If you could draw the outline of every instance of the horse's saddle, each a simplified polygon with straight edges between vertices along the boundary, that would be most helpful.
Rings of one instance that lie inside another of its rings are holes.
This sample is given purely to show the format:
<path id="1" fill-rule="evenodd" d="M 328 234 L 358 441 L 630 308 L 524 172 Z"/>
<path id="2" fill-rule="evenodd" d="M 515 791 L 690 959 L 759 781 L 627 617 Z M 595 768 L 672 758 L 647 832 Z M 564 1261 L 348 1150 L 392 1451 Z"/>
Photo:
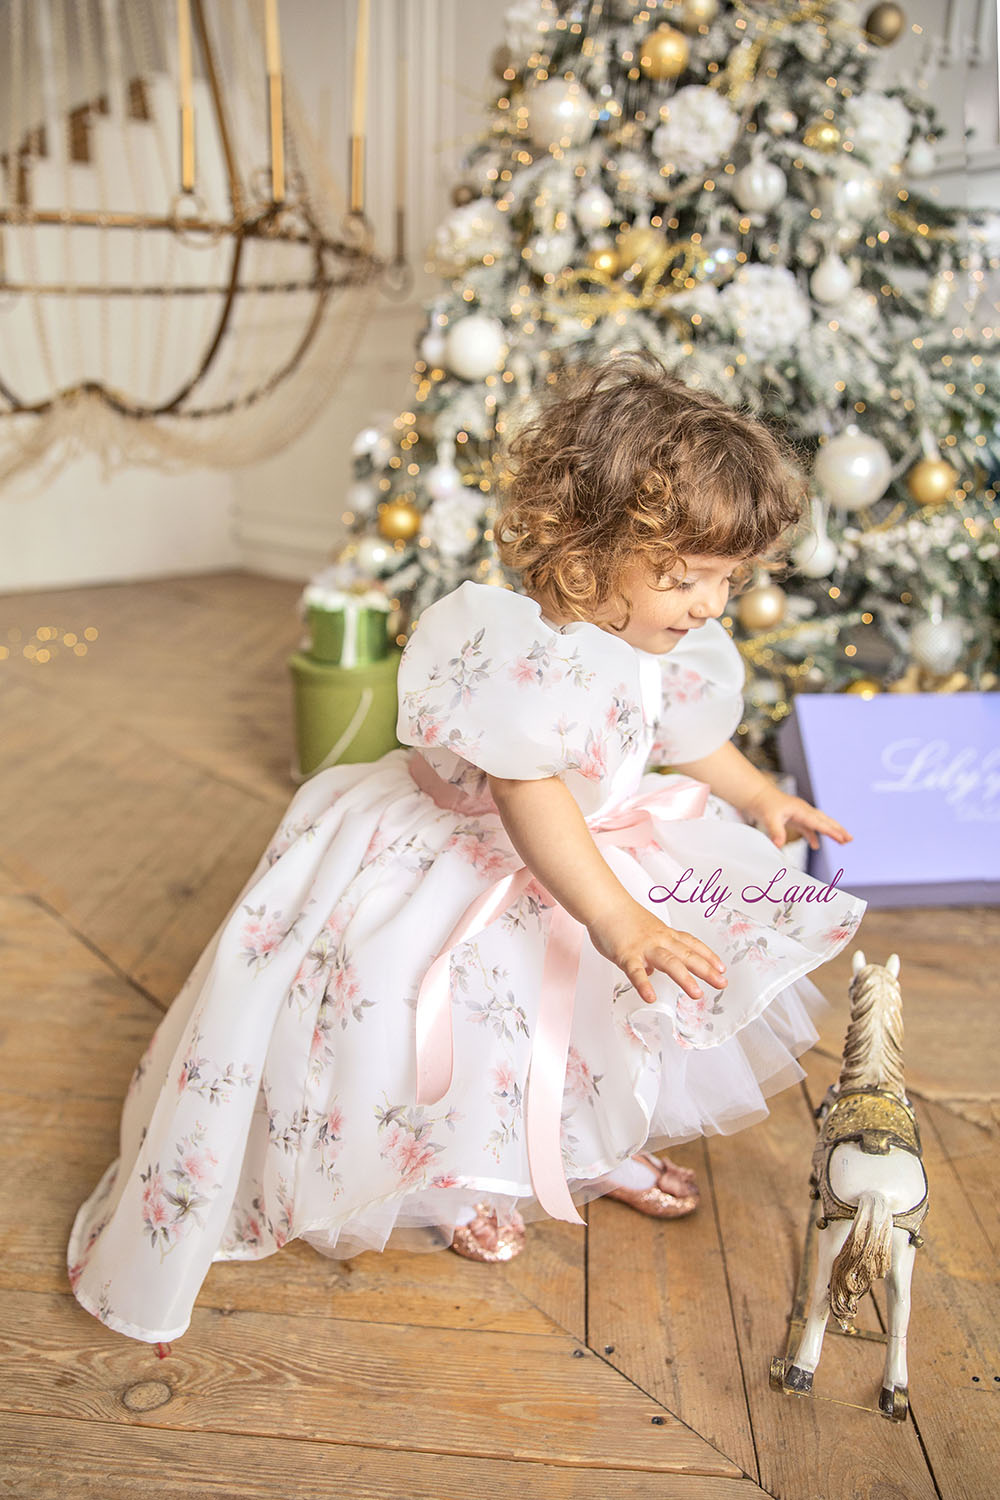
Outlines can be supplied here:
<path id="1" fill-rule="evenodd" d="M 922 1153 L 918 1126 L 911 1106 L 893 1092 L 872 1085 L 840 1094 L 831 1086 L 816 1112 L 819 1122 L 819 1130 L 812 1160 L 812 1181 L 821 1200 L 823 1221 L 855 1217 L 856 1205 L 845 1203 L 835 1195 L 829 1180 L 829 1162 L 834 1148 L 841 1143 L 855 1142 L 868 1154 L 885 1155 L 895 1148 L 906 1150 L 920 1160 Z M 924 1173 L 924 1193 L 920 1202 L 907 1210 L 893 1214 L 894 1225 L 907 1230 L 916 1243 L 920 1243 L 917 1232 L 927 1211 L 927 1181 Z"/>

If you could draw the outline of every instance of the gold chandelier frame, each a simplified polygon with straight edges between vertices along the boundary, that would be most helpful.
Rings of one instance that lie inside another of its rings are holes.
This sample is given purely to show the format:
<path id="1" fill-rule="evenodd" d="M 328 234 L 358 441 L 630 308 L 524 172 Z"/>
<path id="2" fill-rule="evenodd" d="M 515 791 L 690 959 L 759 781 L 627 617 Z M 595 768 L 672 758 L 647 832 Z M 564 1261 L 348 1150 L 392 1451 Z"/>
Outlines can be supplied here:
<path id="1" fill-rule="evenodd" d="M 221 416 L 252 405 L 272 391 L 296 370 L 313 344 L 332 293 L 351 285 L 363 285 L 387 269 L 374 250 L 374 230 L 363 208 L 363 135 L 350 137 L 350 204 L 337 239 L 324 232 L 311 209 L 300 175 L 293 174 L 291 196 L 286 181 L 283 94 L 277 31 L 277 0 L 266 0 L 269 156 L 267 197 L 249 205 L 237 165 L 219 72 L 201 0 L 178 0 L 181 64 L 180 134 L 181 184 L 167 213 L 35 208 L 23 201 L 0 207 L 0 227 L 41 226 L 168 232 L 190 247 L 211 248 L 227 237 L 233 242 L 228 269 L 219 285 L 147 286 L 16 283 L 6 280 L 0 239 L 0 294 L 22 295 L 166 298 L 218 294 L 224 299 L 196 370 L 169 398 L 156 404 L 138 402 L 98 380 L 81 381 L 37 402 L 24 401 L 0 371 L 1 418 L 39 416 L 77 395 L 94 394 L 124 417 L 147 419 L 169 416 L 196 419 Z M 316 300 L 300 338 L 288 358 L 264 381 L 242 395 L 220 404 L 185 409 L 182 404 L 210 374 L 224 342 L 240 294 L 283 294 L 314 291 Z M 194 183 L 194 113 L 191 98 L 191 21 L 197 33 L 225 170 L 232 215 L 228 220 L 207 217 Z M 240 283 L 244 247 L 253 240 L 311 246 L 312 272 L 308 279 Z"/>

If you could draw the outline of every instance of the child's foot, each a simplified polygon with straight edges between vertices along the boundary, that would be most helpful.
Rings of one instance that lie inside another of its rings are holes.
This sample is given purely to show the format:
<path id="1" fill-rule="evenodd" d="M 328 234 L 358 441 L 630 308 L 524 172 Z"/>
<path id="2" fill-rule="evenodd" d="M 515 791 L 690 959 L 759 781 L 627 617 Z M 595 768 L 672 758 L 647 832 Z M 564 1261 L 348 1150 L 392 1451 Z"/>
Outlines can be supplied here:
<path id="1" fill-rule="evenodd" d="M 620 1165 L 609 1177 L 614 1186 L 604 1195 L 624 1202 L 637 1211 L 650 1216 L 665 1218 L 681 1217 L 694 1211 L 698 1204 L 700 1195 L 695 1173 L 672 1162 L 666 1157 L 658 1158 L 647 1153 L 639 1153 Z"/>
<path id="2" fill-rule="evenodd" d="M 468 1220 L 455 1226 L 450 1248 L 464 1257 L 485 1262 L 508 1261 L 521 1252 L 525 1244 L 525 1227 L 521 1216 L 514 1211 L 510 1224 L 499 1227 L 496 1213 L 485 1204 L 477 1204 L 475 1210 L 468 1209 L 463 1216 Z"/>

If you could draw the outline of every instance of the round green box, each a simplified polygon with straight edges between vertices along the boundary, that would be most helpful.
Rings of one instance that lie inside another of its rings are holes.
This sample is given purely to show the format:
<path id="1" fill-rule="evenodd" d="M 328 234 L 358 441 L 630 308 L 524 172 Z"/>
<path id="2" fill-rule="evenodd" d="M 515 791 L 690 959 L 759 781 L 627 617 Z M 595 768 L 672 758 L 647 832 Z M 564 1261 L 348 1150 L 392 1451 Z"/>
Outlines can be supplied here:
<path id="1" fill-rule="evenodd" d="M 349 668 L 318 661 L 302 652 L 293 653 L 288 662 L 293 682 L 296 735 L 300 779 L 306 779 L 326 763 L 330 765 L 376 761 L 391 749 L 401 748 L 395 732 L 398 715 L 397 674 L 402 650 L 394 647 L 384 659 L 362 666 Z"/>

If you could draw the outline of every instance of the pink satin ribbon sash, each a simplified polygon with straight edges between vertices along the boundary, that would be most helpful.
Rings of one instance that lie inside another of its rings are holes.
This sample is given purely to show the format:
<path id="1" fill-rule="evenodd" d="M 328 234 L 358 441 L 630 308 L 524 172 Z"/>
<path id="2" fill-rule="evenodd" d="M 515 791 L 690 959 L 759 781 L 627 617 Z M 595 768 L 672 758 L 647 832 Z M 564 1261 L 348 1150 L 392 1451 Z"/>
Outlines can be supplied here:
<path id="1" fill-rule="evenodd" d="M 524 865 L 476 896 L 457 922 L 421 982 L 416 1005 L 416 1100 L 421 1105 L 437 1103 L 449 1090 L 454 1066 L 449 965 L 453 949 L 477 935 L 513 904 L 531 881 L 553 907 L 544 959 L 539 1008 L 531 1048 L 525 1095 L 525 1132 L 531 1183 L 538 1202 L 551 1217 L 582 1225 L 562 1168 L 561 1115 L 578 972 L 585 929 L 541 885 Z M 710 790 L 706 783 L 674 776 L 660 789 L 638 794 L 585 821 L 596 844 L 639 848 L 656 842 L 654 818 L 677 819 L 702 816 Z M 406 762 L 415 783 L 440 806 L 472 815 L 496 810 L 492 797 L 480 803 L 440 777 L 416 749 Z"/>

